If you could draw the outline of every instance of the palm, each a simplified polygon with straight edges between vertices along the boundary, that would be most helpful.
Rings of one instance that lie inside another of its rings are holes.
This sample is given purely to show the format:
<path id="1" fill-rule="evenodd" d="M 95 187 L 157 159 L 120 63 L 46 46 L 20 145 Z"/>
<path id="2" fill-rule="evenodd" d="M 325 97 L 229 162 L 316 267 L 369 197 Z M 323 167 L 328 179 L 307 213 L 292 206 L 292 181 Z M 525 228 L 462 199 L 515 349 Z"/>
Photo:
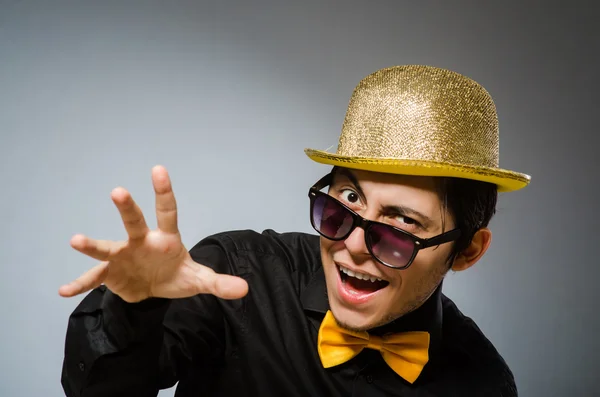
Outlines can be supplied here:
<path id="1" fill-rule="evenodd" d="M 210 293 L 220 297 L 229 299 L 243 297 L 247 291 L 247 283 L 240 278 L 217 274 L 211 269 L 194 262 L 182 243 L 177 224 L 177 207 L 168 174 L 163 167 L 154 167 L 152 177 L 156 198 L 156 212 L 158 228 L 152 231 L 148 229 L 142 212 L 126 190 L 117 187 L 112 193 L 112 198 L 120 213 L 128 235 L 128 240 L 123 242 L 94 240 L 81 235 L 74 236 L 71 241 L 72 247 L 81 252 L 102 262 L 71 283 L 60 288 L 59 292 L 62 296 L 69 297 L 80 294 L 103 284 L 113 292 L 128 302 L 137 302 L 150 297 L 180 298 L 202 293 Z"/>

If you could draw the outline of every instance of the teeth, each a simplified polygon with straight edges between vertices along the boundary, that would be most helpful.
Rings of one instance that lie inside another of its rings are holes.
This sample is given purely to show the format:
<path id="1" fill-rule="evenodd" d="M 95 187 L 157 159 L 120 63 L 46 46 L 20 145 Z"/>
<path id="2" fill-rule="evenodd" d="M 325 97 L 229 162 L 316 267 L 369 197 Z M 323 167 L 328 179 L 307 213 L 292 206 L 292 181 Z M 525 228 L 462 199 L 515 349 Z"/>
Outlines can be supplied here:
<path id="1" fill-rule="evenodd" d="M 363 280 L 367 280 L 372 282 L 379 281 L 383 281 L 382 279 L 374 277 L 375 276 L 370 276 L 352 271 L 352 270 L 341 267 L 339 267 L 340 271 L 351 277 L 352 277 Z"/>

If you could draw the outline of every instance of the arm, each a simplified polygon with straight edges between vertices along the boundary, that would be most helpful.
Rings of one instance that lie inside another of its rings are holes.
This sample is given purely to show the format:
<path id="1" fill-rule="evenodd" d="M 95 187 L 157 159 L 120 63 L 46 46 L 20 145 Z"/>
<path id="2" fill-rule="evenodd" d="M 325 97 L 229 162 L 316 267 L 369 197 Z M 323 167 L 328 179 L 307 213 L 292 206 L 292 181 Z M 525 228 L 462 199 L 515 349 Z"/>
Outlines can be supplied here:
<path id="1" fill-rule="evenodd" d="M 91 396 L 156 396 L 158 389 L 159 356 L 163 338 L 162 321 L 170 301 L 152 300 L 129 304 L 102 286 L 94 290 L 83 300 L 70 317 L 67 330 L 61 383 L 67 397 Z"/>
<path id="2" fill-rule="evenodd" d="M 155 396 L 159 388 L 171 387 L 189 366 L 201 367 L 208 357 L 219 357 L 222 351 L 223 321 L 218 299 L 238 299 L 246 295 L 248 287 L 245 280 L 236 276 L 228 264 L 235 263 L 217 239 L 206 239 L 189 252 L 183 246 L 177 225 L 177 208 L 169 177 L 164 167 L 155 167 L 151 173 L 156 196 L 157 229 L 150 231 L 140 209 L 127 191 L 121 188 L 113 190 L 112 197 L 119 211 L 128 235 L 128 241 L 95 240 L 82 235 L 75 235 L 70 242 L 73 248 L 101 262 L 74 281 L 61 287 L 58 293 L 65 298 L 92 291 L 80 304 L 69 319 L 62 382 L 66 396 Z M 202 373 L 208 378 L 211 370 Z"/>
<path id="3" fill-rule="evenodd" d="M 224 333 L 224 323 L 221 309 L 216 297 L 208 293 L 180 299 L 150 298 L 138 303 L 128 303 L 102 285 L 87 295 L 69 318 L 66 340 L 62 376 L 63 389 L 68 397 L 83 396 L 156 396 L 159 389 L 172 387 L 188 368 L 208 359 L 213 362 L 223 355 Z M 216 271 L 230 272 L 227 259 L 222 249 L 215 244 L 199 244 L 191 253 L 195 260 L 202 261 Z M 210 377 L 209 373 L 203 372 L 200 376 Z"/>

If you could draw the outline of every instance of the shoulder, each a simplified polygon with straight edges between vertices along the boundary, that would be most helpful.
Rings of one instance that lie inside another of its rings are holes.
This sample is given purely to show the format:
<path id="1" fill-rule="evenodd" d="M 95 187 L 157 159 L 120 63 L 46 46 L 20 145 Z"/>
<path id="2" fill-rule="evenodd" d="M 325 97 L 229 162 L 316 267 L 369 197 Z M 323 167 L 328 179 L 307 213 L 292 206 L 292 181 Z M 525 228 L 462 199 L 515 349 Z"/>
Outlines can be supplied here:
<path id="1" fill-rule="evenodd" d="M 241 266 L 250 267 L 259 263 L 263 263 L 270 258 L 287 267 L 289 271 L 294 272 L 301 270 L 315 271 L 320 265 L 319 236 L 304 233 L 294 232 L 279 233 L 270 229 L 260 232 L 249 230 L 238 230 L 223 232 L 206 237 L 196 244 L 190 251 L 191 257 L 200 262 L 207 256 L 213 257 L 218 256 L 228 260 L 232 265 L 237 267 Z"/>
<path id="2" fill-rule="evenodd" d="M 443 338 L 442 347 L 444 354 L 445 367 L 455 374 L 457 379 L 464 379 L 463 387 L 473 395 L 478 395 L 505 397 L 517 397 L 517 391 L 513 374 L 506 362 L 491 342 L 472 319 L 462 313 L 451 299 L 443 295 Z"/>

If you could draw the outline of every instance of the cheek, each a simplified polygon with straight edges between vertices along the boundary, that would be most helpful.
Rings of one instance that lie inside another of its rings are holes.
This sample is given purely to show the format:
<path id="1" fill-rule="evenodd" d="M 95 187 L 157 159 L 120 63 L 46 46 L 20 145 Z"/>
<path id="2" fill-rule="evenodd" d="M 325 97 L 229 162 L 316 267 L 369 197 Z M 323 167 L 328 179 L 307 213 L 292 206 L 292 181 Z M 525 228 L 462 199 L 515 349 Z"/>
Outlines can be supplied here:
<path id="1" fill-rule="evenodd" d="M 451 250 L 451 244 L 445 244 L 435 247 L 431 247 L 420 251 L 416 257 L 411 267 L 413 266 L 418 267 L 429 272 L 439 271 L 445 267 L 447 267 L 447 259 L 450 254 Z"/>
<path id="2" fill-rule="evenodd" d="M 427 280 L 438 280 L 445 272 L 446 267 L 444 258 L 449 254 L 439 249 L 434 252 L 420 252 L 415 259 L 409 268 L 402 270 L 385 269 L 386 276 L 391 280 L 394 286 L 394 296 L 398 297 L 402 296 L 407 297 L 421 288 L 423 288 L 423 283 L 428 284 Z"/>
<path id="3" fill-rule="evenodd" d="M 334 263 L 333 259 L 335 250 L 335 242 L 321 237 L 320 242 L 320 248 L 321 258 L 322 264 L 327 274 L 329 269 Z"/>
<path id="4" fill-rule="evenodd" d="M 324 264 L 332 260 L 334 253 L 344 249 L 344 241 L 333 241 L 325 238 L 321 236 L 320 239 L 320 246 L 322 259 Z"/>
<path id="5" fill-rule="evenodd" d="M 332 241 L 324 238 L 321 235 L 320 240 L 320 250 L 324 260 L 324 256 L 328 256 L 331 251 Z"/>
<path id="6" fill-rule="evenodd" d="M 327 292 L 331 293 L 331 289 L 335 288 L 335 285 L 337 277 L 337 269 L 334 262 L 333 257 L 334 248 L 335 242 L 321 237 L 320 244 L 321 259 L 325 277 L 326 284 L 329 291 Z"/>
<path id="7" fill-rule="evenodd" d="M 411 287 L 412 293 L 419 296 L 435 287 L 443 278 L 448 269 L 445 263 L 446 253 L 438 250 L 435 255 L 424 255 L 413 263 L 412 267 L 414 266 L 413 272 L 408 275 Z"/>

